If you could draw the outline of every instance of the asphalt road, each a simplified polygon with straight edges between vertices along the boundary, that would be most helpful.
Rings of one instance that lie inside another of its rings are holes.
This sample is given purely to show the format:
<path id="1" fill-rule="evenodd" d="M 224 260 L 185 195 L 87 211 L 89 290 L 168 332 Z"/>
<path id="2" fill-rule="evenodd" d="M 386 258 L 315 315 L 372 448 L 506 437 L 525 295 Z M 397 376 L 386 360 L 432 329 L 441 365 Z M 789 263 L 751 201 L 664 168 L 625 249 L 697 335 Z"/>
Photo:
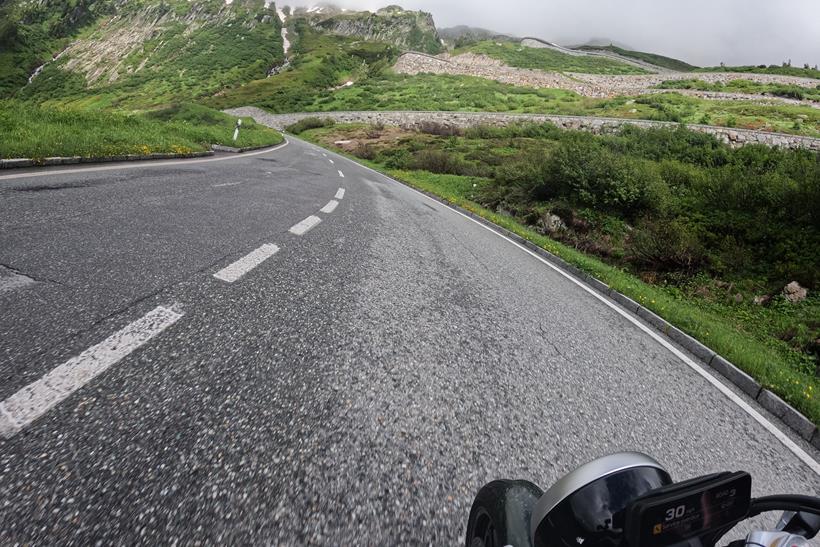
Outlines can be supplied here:
<path id="1" fill-rule="evenodd" d="M 820 493 L 819 475 L 750 415 L 629 319 L 532 255 L 471 220 L 395 182 L 295 139 L 286 148 L 223 160 L 51 171 L 47 176 L 0 178 L 0 394 L 6 438 L 0 438 L 0 543 L 71 544 L 453 544 L 461 541 L 472 497 L 483 483 L 500 477 L 525 478 L 545 486 L 584 461 L 618 450 L 641 450 L 663 462 L 678 479 L 721 470 L 746 470 L 754 474 L 754 493 Z M 322 221 L 304 232 L 309 216 Z"/>

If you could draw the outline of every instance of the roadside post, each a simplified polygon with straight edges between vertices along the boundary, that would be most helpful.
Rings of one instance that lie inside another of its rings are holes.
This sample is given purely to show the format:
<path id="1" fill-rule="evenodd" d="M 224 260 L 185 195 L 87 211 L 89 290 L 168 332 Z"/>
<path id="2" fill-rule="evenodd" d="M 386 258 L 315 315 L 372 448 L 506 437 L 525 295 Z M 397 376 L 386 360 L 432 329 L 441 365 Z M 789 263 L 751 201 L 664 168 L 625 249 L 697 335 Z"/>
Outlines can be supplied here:
<path id="1" fill-rule="evenodd" d="M 241 119 L 237 119 L 236 125 L 233 137 L 233 141 L 236 142 L 238 138 L 241 125 L 242 125 L 242 121 Z"/>

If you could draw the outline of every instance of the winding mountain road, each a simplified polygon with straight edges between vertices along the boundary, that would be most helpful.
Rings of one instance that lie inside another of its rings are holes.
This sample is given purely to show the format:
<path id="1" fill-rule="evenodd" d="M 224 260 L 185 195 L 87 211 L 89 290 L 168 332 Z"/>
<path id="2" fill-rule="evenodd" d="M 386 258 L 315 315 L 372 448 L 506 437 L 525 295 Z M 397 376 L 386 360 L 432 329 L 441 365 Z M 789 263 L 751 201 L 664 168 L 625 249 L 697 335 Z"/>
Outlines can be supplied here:
<path id="1" fill-rule="evenodd" d="M 483 483 L 499 477 L 524 477 L 545 486 L 586 460 L 622 449 L 645 451 L 665 463 L 677 479 L 720 470 L 746 470 L 754 474 L 754 493 L 820 493 L 816 450 L 801 442 L 788 447 L 733 398 L 728 397 L 629 314 L 495 232 L 429 198 L 343 158 L 292 138 L 288 146 L 244 155 L 138 165 L 11 172 L 0 180 L 0 544 L 123 544 L 452 544 L 461 542 L 472 496 Z"/>

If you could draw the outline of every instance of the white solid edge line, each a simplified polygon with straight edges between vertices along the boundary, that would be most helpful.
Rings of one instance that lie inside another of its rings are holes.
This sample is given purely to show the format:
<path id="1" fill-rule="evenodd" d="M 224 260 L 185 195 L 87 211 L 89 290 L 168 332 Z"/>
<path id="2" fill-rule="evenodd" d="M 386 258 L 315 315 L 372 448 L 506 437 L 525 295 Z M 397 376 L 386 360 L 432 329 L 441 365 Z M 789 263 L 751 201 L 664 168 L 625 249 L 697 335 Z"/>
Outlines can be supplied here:
<path id="1" fill-rule="evenodd" d="M 344 178 L 345 177 L 344 173 L 340 170 L 338 170 L 338 173 L 341 178 Z"/>
<path id="2" fill-rule="evenodd" d="M 332 200 L 326 204 L 321 210 L 320 208 L 320 212 L 327 214 L 333 213 L 339 204 L 339 202 L 335 200 Z"/>
<path id="3" fill-rule="evenodd" d="M 274 244 L 265 244 L 231 264 L 225 268 L 214 274 L 214 277 L 221 280 L 229 283 L 233 283 L 274 255 L 279 251 L 279 247 Z"/>
<path id="4" fill-rule="evenodd" d="M 343 188 L 339 188 L 339 189 L 335 195 L 335 199 L 340 200 L 344 198 L 345 193 L 345 189 Z"/>
<path id="5" fill-rule="evenodd" d="M 618 313 L 663 346 L 720 391 L 726 397 L 737 405 L 774 436 L 789 450 L 817 474 L 820 475 L 820 464 L 800 447 L 779 428 L 761 414 L 724 384 L 663 338 L 619 306 L 559 267 L 501 233 L 440 201 L 433 198 L 405 184 L 399 182 L 371 168 L 343 157 L 339 156 L 362 168 L 372 172 L 392 182 L 408 189 L 439 205 L 443 205 L 450 210 L 501 238 L 545 264 Z"/>
<path id="6" fill-rule="evenodd" d="M 48 176 L 62 174 L 81 173 L 150 167 L 156 167 L 197 164 L 241 159 L 276 151 L 289 145 L 290 141 L 285 137 L 285 142 L 276 146 L 258 151 L 242 153 L 231 156 L 220 157 L 214 158 L 210 157 L 202 159 L 164 160 L 157 160 L 130 162 L 125 162 L 118 165 L 112 165 L 95 167 L 72 169 L 64 169 L 41 172 L 32 172 L 7 175 L 0 175 L 0 180 L 9 180 L 22 178 Z"/>
<path id="7" fill-rule="evenodd" d="M 317 225 L 322 222 L 321 218 L 311 215 L 297 224 L 290 228 L 290 232 L 296 235 L 303 235 L 309 231 Z"/>
<path id="8" fill-rule="evenodd" d="M 104 340 L 58 366 L 39 379 L 18 391 L 0 403 L 0 436 L 9 438 L 33 422 L 96 377 L 178 321 L 184 314 L 173 309 L 160 306 L 139 319 L 127 325 Z"/>

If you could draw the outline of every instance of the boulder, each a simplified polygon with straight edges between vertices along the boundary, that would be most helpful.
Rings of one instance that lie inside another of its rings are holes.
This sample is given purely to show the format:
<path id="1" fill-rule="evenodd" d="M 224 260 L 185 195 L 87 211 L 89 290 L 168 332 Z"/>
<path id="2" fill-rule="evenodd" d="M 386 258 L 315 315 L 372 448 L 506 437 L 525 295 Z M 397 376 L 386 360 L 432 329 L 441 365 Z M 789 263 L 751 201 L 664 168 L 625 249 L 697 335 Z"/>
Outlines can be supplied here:
<path id="1" fill-rule="evenodd" d="M 787 300 L 793 303 L 798 303 L 803 301 L 807 298 L 808 290 L 800 285 L 798 282 L 794 281 L 785 286 L 783 292 Z"/>

